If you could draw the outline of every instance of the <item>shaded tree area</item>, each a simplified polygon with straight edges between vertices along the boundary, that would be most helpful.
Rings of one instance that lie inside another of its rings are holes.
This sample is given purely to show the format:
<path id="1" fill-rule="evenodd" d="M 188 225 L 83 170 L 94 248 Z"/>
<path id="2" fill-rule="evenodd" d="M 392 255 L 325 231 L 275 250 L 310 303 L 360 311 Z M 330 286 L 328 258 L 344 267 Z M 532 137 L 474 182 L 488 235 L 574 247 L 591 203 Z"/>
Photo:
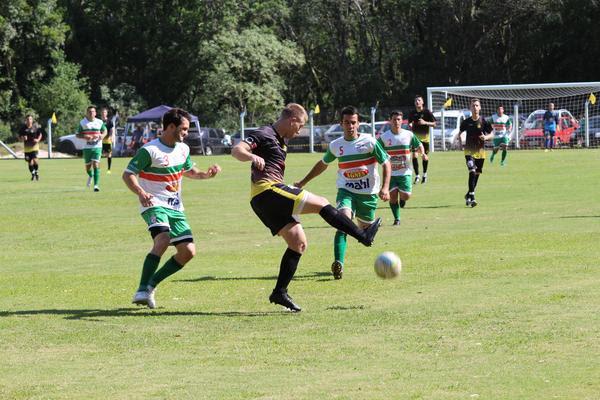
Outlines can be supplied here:
<path id="1" fill-rule="evenodd" d="M 382 108 L 411 104 L 414 93 L 423 93 L 430 86 L 590 81 L 597 80 L 593 62 L 600 51 L 595 41 L 600 31 L 600 6 L 598 1 L 504 0 L 184 0 L 159 1 L 141 0 L 4 0 L 0 6 L 0 120 L 14 124 L 32 107 L 45 119 L 52 109 L 69 116 L 69 109 L 88 101 L 109 105 L 125 114 L 162 103 L 186 107 L 200 116 L 203 124 L 235 129 L 241 109 L 247 109 L 249 124 L 267 123 L 285 102 L 295 101 L 310 107 L 320 104 L 322 123 L 330 122 L 339 108 L 350 103 L 365 108 L 378 103 Z M 85 110 L 73 110 L 69 119 Z"/>

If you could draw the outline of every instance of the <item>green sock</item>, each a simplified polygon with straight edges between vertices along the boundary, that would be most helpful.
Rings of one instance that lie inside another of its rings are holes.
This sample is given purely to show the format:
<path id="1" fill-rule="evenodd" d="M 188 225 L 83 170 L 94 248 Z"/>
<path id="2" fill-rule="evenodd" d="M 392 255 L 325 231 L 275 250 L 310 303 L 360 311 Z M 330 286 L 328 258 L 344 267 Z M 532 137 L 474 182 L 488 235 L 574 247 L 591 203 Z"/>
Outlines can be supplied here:
<path id="1" fill-rule="evenodd" d="M 93 171 L 93 177 L 95 187 L 97 185 L 98 185 L 100 177 L 100 169 L 98 168 L 94 168 Z"/>
<path id="2" fill-rule="evenodd" d="M 139 286 L 138 291 L 146 290 L 149 281 L 152 276 L 155 272 L 158 267 L 160 261 L 160 257 L 151 253 L 148 253 L 144 261 L 140 282 Z"/>
<path id="3" fill-rule="evenodd" d="M 151 277 L 148 283 L 149 286 L 155 287 L 162 281 L 171 275 L 177 272 L 184 267 L 178 263 L 173 256 Z"/>
<path id="4" fill-rule="evenodd" d="M 502 162 L 505 161 L 507 154 L 507 150 L 503 150 L 502 153 L 502 158 L 501 160 Z"/>
<path id="5" fill-rule="evenodd" d="M 92 170 L 91 169 L 86 171 L 89 177 L 92 177 Z"/>
<path id="6" fill-rule="evenodd" d="M 493 162 L 494 158 L 496 154 L 495 150 L 493 153 L 492 151 L 492 154 L 490 158 L 490 162 Z"/>
<path id="7" fill-rule="evenodd" d="M 345 255 L 347 243 L 347 235 L 340 231 L 336 231 L 334 239 L 334 256 L 336 260 L 343 264 L 344 262 Z"/>
<path id="8" fill-rule="evenodd" d="M 400 207 L 398 203 L 391 203 L 390 201 L 390 207 L 395 220 L 400 220 Z"/>

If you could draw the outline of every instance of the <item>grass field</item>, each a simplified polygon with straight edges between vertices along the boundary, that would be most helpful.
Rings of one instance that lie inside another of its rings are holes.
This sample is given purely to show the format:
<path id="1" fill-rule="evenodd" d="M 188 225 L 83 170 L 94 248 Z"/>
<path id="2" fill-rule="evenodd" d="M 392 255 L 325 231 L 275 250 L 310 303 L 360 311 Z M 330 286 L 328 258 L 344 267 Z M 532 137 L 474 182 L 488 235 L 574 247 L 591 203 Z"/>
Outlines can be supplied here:
<path id="1" fill-rule="evenodd" d="M 285 246 L 280 238 L 273 238 L 253 214 L 248 203 L 249 167 L 228 156 L 194 159 L 202 169 L 217 161 L 224 172 L 214 180 L 184 182 L 184 201 L 199 253 L 185 269 L 158 286 L 156 310 L 137 308 L 130 303 L 151 240 L 138 213 L 136 200 L 119 178 L 127 160 L 115 159 L 112 175 L 103 174 L 99 194 L 86 189 L 82 160 L 41 160 L 41 181 L 32 183 L 24 161 L 0 161 L 0 193 L 2 213 L 0 267 L 0 399 L 554 399 L 600 399 L 600 240 L 599 150 L 566 150 L 549 153 L 526 151 L 509 153 L 508 167 L 486 164 L 477 192 L 478 208 L 464 207 L 467 173 L 461 153 L 435 153 L 431 158 L 429 183 L 414 188 L 414 196 L 402 212 L 402 227 L 393 227 L 388 205 L 381 203 L 378 213 L 385 220 L 373 248 L 365 248 L 350 239 L 344 278 L 335 282 L 331 276 L 333 230 L 317 216 L 302 217 L 310 244 L 289 290 L 304 311 L 295 315 L 267 302 Z M 401 255 L 404 266 L 400 279 L 386 281 L 376 278 L 372 266 L 376 254 L 389 249 Z M 289 184 L 302 177 L 321 155 L 290 154 L 286 174 Z M 335 167 L 311 183 L 307 189 L 335 200 Z"/>

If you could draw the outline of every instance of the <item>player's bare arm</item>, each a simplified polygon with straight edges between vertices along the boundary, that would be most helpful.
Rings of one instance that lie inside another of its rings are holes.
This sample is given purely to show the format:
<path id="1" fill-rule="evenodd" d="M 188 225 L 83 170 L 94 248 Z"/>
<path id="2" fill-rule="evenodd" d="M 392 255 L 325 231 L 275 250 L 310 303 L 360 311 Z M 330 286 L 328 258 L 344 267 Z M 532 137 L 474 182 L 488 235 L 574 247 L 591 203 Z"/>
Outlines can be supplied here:
<path id="1" fill-rule="evenodd" d="M 251 161 L 252 163 L 257 169 L 262 171 L 264 168 L 265 162 L 263 158 L 252 153 L 250 146 L 244 142 L 239 142 L 232 150 L 232 156 L 238 160 L 244 162 Z"/>
<path id="2" fill-rule="evenodd" d="M 382 186 L 379 192 L 379 196 L 381 200 L 385 201 L 389 201 L 390 197 L 389 191 L 389 187 L 391 174 L 391 164 L 388 158 L 382 165 Z"/>
<path id="3" fill-rule="evenodd" d="M 209 179 L 214 177 L 221 171 L 221 167 L 215 163 L 206 170 L 208 171 L 202 171 L 196 167 L 194 167 L 190 170 L 185 172 L 183 175 L 188 178 L 195 179 Z"/>
<path id="4" fill-rule="evenodd" d="M 310 181 L 314 178 L 318 176 L 322 173 L 328 168 L 328 164 L 325 163 L 321 160 L 319 160 L 304 178 L 298 182 L 295 182 L 294 185 L 295 186 L 299 188 L 303 188 Z"/>
<path id="5" fill-rule="evenodd" d="M 142 206 L 149 207 L 153 205 L 152 200 L 153 197 L 152 194 L 146 192 L 139 184 L 137 177 L 134 173 L 128 171 L 124 171 L 122 178 L 126 185 L 133 193 L 137 195 Z"/>

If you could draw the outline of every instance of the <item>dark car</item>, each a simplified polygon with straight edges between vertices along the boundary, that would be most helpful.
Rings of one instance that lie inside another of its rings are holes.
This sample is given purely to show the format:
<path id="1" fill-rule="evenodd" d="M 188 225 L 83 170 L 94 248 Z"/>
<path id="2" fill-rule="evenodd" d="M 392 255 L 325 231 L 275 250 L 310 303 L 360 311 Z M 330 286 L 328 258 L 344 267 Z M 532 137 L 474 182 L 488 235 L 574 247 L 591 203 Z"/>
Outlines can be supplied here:
<path id="1" fill-rule="evenodd" d="M 600 143 L 600 115 L 598 115 L 589 117 L 589 147 L 597 147 Z M 580 126 L 572 133 L 571 140 L 571 145 L 578 147 L 585 146 L 585 133 L 587 121 L 586 122 L 585 118 L 580 120 Z"/>
<path id="2" fill-rule="evenodd" d="M 226 154 L 231 152 L 231 141 L 225 134 L 224 130 L 219 128 L 201 127 L 199 132 L 194 128 L 190 128 L 188 135 L 183 141 L 190 147 L 190 152 L 193 154 L 203 154 L 207 155 L 220 154 Z M 202 146 L 204 146 L 204 153 L 202 150 Z"/>

